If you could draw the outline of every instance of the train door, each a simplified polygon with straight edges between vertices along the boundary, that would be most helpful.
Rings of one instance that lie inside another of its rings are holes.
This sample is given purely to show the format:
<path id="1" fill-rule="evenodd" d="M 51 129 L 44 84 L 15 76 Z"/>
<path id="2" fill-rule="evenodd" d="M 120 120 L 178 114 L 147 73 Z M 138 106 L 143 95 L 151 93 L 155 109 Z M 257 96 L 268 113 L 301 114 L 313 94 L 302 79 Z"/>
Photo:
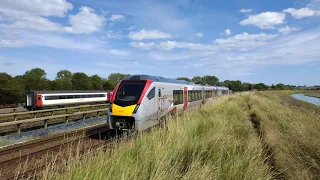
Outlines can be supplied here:
<path id="1" fill-rule="evenodd" d="M 162 116 L 163 112 L 163 87 L 161 86 L 157 86 L 157 108 L 158 106 L 157 117 L 160 118 Z"/>

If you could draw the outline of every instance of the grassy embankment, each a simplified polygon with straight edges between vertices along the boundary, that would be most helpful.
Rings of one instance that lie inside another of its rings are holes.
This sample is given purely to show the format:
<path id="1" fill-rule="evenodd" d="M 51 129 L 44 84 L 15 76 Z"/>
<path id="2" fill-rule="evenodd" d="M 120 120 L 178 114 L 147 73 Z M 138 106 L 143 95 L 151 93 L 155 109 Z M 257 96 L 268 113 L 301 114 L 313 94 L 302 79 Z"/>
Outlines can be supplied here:
<path id="1" fill-rule="evenodd" d="M 270 179 L 274 177 L 283 177 L 287 179 L 320 179 L 320 171 L 320 124 L 319 107 L 313 106 L 308 109 L 303 106 L 288 105 L 289 101 L 283 98 L 285 94 L 279 96 L 274 92 L 258 93 L 244 93 L 220 98 L 214 103 L 201 108 L 189 111 L 181 117 L 169 121 L 168 130 L 162 129 L 154 129 L 150 132 L 141 134 L 137 139 L 127 142 L 122 142 L 120 148 L 109 155 L 101 150 L 94 155 L 87 155 L 82 158 L 72 157 L 68 166 L 53 166 L 43 172 L 43 179 Z"/>
<path id="2" fill-rule="evenodd" d="M 320 92 L 318 93 L 304 93 L 304 95 L 312 97 L 320 98 Z"/>

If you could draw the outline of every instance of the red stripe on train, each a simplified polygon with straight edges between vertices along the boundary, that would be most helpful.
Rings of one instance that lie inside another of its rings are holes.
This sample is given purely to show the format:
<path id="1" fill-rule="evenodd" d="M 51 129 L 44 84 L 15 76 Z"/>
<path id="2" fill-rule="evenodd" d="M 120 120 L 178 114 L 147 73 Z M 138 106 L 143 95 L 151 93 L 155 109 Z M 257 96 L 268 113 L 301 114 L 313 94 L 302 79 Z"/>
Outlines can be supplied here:
<path id="1" fill-rule="evenodd" d="M 186 110 L 188 105 L 188 96 L 187 91 L 188 93 L 187 88 L 188 87 L 184 87 L 184 101 L 183 110 Z"/>
<path id="2" fill-rule="evenodd" d="M 146 93 L 150 86 L 153 81 L 149 80 L 145 80 L 147 81 L 142 93 L 137 103 L 137 104 L 141 104 L 142 101 Z"/>

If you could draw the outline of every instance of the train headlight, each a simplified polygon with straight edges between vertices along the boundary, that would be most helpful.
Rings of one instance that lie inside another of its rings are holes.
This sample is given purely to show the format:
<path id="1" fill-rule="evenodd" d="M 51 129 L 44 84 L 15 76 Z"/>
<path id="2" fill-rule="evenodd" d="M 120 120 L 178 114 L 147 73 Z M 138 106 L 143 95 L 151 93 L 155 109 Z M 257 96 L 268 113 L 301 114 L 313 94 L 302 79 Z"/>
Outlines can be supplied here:
<path id="1" fill-rule="evenodd" d="M 134 113 L 136 113 L 140 105 L 141 104 L 137 104 L 133 112 Z"/>

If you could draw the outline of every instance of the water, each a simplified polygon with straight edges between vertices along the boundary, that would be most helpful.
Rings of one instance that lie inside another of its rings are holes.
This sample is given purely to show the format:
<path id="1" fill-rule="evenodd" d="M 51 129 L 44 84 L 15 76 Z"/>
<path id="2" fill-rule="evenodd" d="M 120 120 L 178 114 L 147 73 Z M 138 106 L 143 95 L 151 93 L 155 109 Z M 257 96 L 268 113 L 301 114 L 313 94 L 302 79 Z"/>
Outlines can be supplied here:
<path id="1" fill-rule="evenodd" d="M 0 137 L 0 143 L 2 142 L 6 142 L 6 144 L 13 144 L 21 142 L 32 139 L 34 139 L 49 135 L 72 130 L 85 127 L 104 123 L 106 124 L 106 121 L 107 117 L 105 116 L 99 116 L 101 117 L 96 117 L 88 118 L 84 120 L 77 120 L 62 124 L 54 125 L 47 127 L 49 128 L 44 129 L 44 128 L 31 131 L 23 132 L 20 134 L 13 134 L 5 136 Z"/>
<path id="2" fill-rule="evenodd" d="M 310 103 L 314 104 L 318 106 L 320 106 L 320 99 L 318 98 L 306 96 L 303 94 L 292 94 L 294 95 L 290 95 L 293 97 L 299 100 L 300 100 Z"/>

